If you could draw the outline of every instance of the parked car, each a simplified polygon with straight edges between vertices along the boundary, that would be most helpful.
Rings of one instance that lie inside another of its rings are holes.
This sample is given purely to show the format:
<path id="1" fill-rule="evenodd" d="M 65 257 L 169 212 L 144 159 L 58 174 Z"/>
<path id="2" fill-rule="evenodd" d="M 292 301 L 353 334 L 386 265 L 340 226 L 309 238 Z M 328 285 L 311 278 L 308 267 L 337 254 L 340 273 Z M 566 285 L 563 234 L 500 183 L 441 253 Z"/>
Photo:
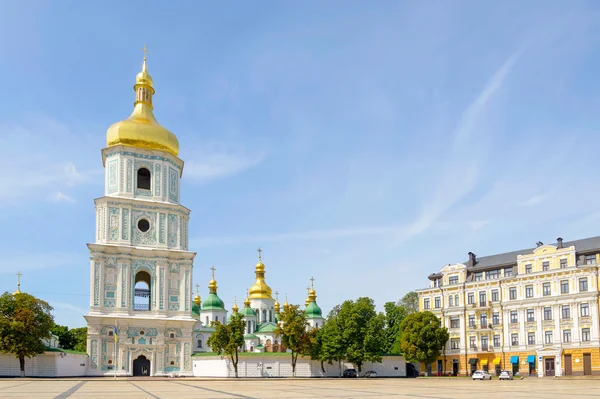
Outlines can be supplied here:
<path id="1" fill-rule="evenodd" d="M 480 370 L 476 370 L 472 375 L 472 379 L 475 380 L 479 379 L 480 380 L 491 380 L 492 378 L 492 376 L 486 371 Z"/>
<path id="2" fill-rule="evenodd" d="M 357 377 L 357 373 L 355 369 L 346 369 L 345 371 L 344 369 L 343 376 L 345 378 L 355 378 Z"/>
<path id="3" fill-rule="evenodd" d="M 507 370 L 503 370 L 500 372 L 499 379 L 500 380 L 513 380 L 513 376 L 511 371 Z"/>
<path id="4" fill-rule="evenodd" d="M 377 373 L 374 371 L 367 371 L 366 373 L 365 371 L 364 377 L 369 378 L 373 378 L 377 377 Z"/>

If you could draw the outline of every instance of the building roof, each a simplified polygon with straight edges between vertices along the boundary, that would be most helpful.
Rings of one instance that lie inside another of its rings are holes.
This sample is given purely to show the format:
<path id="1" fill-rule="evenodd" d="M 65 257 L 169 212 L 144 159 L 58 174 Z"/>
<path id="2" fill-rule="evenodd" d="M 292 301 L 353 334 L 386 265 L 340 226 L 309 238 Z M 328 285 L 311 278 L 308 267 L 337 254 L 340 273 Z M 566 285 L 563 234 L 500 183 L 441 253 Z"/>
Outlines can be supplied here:
<path id="1" fill-rule="evenodd" d="M 263 333 L 266 332 L 273 332 L 277 329 L 277 325 L 273 324 L 275 323 L 266 322 L 260 325 L 259 326 L 257 332 Z"/>

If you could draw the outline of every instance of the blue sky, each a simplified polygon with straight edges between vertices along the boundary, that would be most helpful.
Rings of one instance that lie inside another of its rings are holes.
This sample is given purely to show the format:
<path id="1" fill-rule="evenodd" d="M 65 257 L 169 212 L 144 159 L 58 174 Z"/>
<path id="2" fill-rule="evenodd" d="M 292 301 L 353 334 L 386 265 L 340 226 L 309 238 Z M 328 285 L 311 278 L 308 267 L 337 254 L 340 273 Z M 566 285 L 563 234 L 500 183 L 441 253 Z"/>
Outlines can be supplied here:
<path id="1" fill-rule="evenodd" d="M 366 2 L 194 2 L 65 2 L 5 2 L 0 18 L 0 184 L 0 290 L 15 291 L 17 270 L 23 271 L 23 289 L 51 302 L 58 323 L 81 327 L 89 304 L 89 255 L 85 243 L 94 241 L 94 199 L 103 195 L 103 173 L 100 151 L 105 145 L 106 128 L 129 115 L 134 97 L 132 85 L 141 65 L 143 43 L 150 49 L 148 67 L 156 85 L 155 114 L 160 122 L 178 135 L 183 160 L 182 203 L 191 209 L 190 249 L 197 252 L 193 278 L 206 296 L 211 265 L 215 265 L 220 296 L 229 307 L 253 282 L 257 246 L 263 249 L 268 283 L 295 303 L 304 302 L 310 277 L 314 275 L 318 301 L 325 312 L 345 299 L 369 295 L 380 306 L 428 283 L 426 276 L 449 263 L 466 260 L 469 250 L 480 256 L 533 246 L 536 241 L 553 242 L 558 235 L 568 240 L 599 235 L 600 212 L 597 155 L 600 142 L 599 7 L 596 2 L 513 1 L 500 4 L 472 1 Z"/>

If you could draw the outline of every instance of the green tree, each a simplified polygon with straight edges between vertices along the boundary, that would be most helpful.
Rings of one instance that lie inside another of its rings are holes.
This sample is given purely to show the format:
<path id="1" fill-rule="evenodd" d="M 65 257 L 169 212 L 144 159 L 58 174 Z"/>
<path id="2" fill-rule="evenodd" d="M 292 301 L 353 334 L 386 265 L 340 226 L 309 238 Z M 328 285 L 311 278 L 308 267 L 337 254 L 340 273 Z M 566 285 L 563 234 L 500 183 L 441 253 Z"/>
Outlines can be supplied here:
<path id="1" fill-rule="evenodd" d="M 340 305 L 336 305 L 330 312 L 326 321 L 321 328 L 321 351 L 320 355 L 322 360 L 327 362 L 332 365 L 334 361 L 338 363 L 340 375 L 341 377 L 341 362 L 345 356 L 347 344 L 344 340 L 343 332 L 339 320 Z"/>
<path id="2" fill-rule="evenodd" d="M 75 344 L 73 335 L 71 331 L 69 330 L 67 326 L 58 325 L 54 325 L 54 326 L 51 330 L 52 334 L 56 335 L 58 338 L 60 347 L 64 349 L 73 349 Z"/>
<path id="3" fill-rule="evenodd" d="M 355 365 L 360 373 L 363 365 L 365 361 L 380 362 L 385 345 L 385 338 L 384 334 L 385 318 L 383 314 L 378 314 L 375 310 L 374 301 L 370 298 L 362 297 L 354 301 L 349 300 L 344 302 L 341 307 L 338 316 L 338 321 L 341 327 L 343 339 L 346 344 L 345 353 L 345 359 Z"/>
<path id="4" fill-rule="evenodd" d="M 440 355 L 441 351 L 445 346 L 449 338 L 447 327 L 440 327 L 440 320 L 432 312 L 426 311 L 424 312 L 419 312 L 408 315 L 401 323 L 400 328 L 402 332 L 401 339 L 401 347 L 403 355 L 408 362 L 416 362 L 429 364 L 436 360 Z"/>
<path id="5" fill-rule="evenodd" d="M 14 354 L 19 360 L 20 364 L 21 376 L 24 377 L 25 371 L 25 357 L 31 358 L 38 354 L 44 353 L 45 347 L 42 340 L 51 337 L 51 329 L 54 325 L 53 317 L 50 312 L 53 308 L 48 303 L 29 294 L 24 293 L 10 294 L 6 291 L 0 298 L 0 351 Z"/>
<path id="6" fill-rule="evenodd" d="M 229 356 L 233 364 L 236 378 L 238 377 L 238 364 L 239 358 L 238 356 L 240 348 L 244 345 L 244 333 L 246 324 L 241 313 L 233 312 L 227 325 L 216 321 L 211 324 L 215 327 L 215 331 L 210 337 L 207 342 L 207 345 L 211 347 L 212 351 L 218 354 L 224 353 Z"/>
<path id="7" fill-rule="evenodd" d="M 76 328 L 69 330 L 69 332 L 73 339 L 73 350 L 86 353 L 87 351 L 87 327 L 82 327 L 80 328 Z"/>
<path id="8" fill-rule="evenodd" d="M 405 307 L 399 304 L 392 302 L 388 302 L 384 304 L 385 314 L 385 338 L 384 353 L 391 354 L 397 354 L 401 353 L 400 342 L 401 335 L 400 326 L 401 323 L 408 313 Z"/>
<path id="9" fill-rule="evenodd" d="M 281 312 L 278 320 L 282 322 L 275 331 L 276 335 L 281 338 L 282 344 L 291 351 L 292 361 L 292 371 L 294 377 L 298 355 L 307 353 L 310 343 L 310 334 L 308 330 L 308 326 L 306 313 L 297 305 L 290 305 Z"/>
<path id="10" fill-rule="evenodd" d="M 307 349 L 305 354 L 309 356 L 312 360 L 316 360 L 320 361 L 322 372 L 325 373 L 324 364 L 325 359 L 323 357 L 323 328 L 315 328 L 309 331 L 309 341 Z"/>
<path id="11" fill-rule="evenodd" d="M 410 314 L 415 313 L 419 311 L 419 297 L 417 292 L 411 291 L 404 295 L 399 304 L 405 308 L 406 314 Z"/>

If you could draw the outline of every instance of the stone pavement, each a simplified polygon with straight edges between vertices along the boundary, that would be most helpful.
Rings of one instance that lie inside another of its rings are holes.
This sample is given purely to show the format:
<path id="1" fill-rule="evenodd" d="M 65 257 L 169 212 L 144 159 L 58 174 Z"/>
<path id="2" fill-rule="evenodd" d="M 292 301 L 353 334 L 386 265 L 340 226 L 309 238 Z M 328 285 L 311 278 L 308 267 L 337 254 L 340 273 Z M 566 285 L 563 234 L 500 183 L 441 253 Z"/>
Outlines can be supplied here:
<path id="1" fill-rule="evenodd" d="M 113 380 L 109 378 L 98 378 L 94 379 L 0 379 L 0 398 L 63 399 L 95 398 L 102 399 L 114 398 L 125 399 L 150 398 L 160 399 L 227 398 L 379 398 L 447 399 L 480 398 L 492 399 L 497 398 L 525 398 L 529 399 L 548 398 L 600 398 L 600 381 L 592 379 L 571 379 L 529 378 L 523 380 L 505 381 L 473 381 L 465 378 L 451 379 L 293 379 L 237 379 L 203 380 L 190 378 L 168 379 L 152 379 L 146 378 Z"/>

